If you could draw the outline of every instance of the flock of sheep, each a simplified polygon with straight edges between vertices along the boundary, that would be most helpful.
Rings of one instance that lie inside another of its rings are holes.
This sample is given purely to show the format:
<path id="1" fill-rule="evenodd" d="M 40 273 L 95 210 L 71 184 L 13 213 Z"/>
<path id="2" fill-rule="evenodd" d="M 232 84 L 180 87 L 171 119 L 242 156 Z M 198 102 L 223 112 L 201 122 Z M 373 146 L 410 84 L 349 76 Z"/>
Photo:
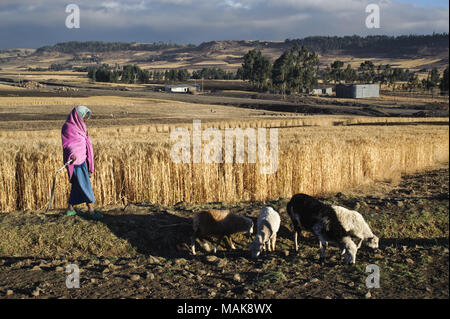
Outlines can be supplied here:
<path id="1" fill-rule="evenodd" d="M 379 238 L 373 234 L 370 228 L 360 213 L 340 206 L 328 205 L 306 194 L 298 194 L 293 196 L 287 205 L 287 212 L 293 224 L 295 250 L 298 251 L 298 234 L 303 230 L 312 232 L 319 239 L 320 255 L 320 262 L 324 262 L 326 246 L 328 241 L 332 241 L 338 244 L 342 254 L 348 263 L 355 264 L 357 251 L 365 241 L 370 248 L 378 249 Z M 218 244 L 226 237 L 231 248 L 236 249 L 230 236 L 235 233 L 253 233 L 253 222 L 250 218 L 233 213 L 226 210 L 207 210 L 197 213 L 193 218 L 193 235 L 191 239 L 191 252 L 196 255 L 195 244 L 197 238 L 202 239 L 209 237 L 218 237 Z M 275 250 L 277 234 L 280 227 L 280 216 L 272 207 L 263 207 L 257 220 L 256 238 L 249 245 L 251 258 L 257 258 L 262 250 L 266 250 L 266 244 L 269 251 Z M 358 246 L 352 241 L 352 236 L 358 239 Z M 204 243 L 205 248 L 209 250 L 208 244 Z M 214 247 L 214 254 L 218 248 Z"/>

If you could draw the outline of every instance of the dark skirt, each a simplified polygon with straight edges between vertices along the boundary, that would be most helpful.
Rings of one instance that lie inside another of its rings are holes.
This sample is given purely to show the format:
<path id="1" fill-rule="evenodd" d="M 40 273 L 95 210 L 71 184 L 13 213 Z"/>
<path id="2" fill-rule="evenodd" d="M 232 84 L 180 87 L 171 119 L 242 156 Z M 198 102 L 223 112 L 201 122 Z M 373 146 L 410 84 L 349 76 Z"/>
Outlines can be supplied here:
<path id="1" fill-rule="evenodd" d="M 91 184 L 86 162 L 82 163 L 84 164 L 74 166 L 73 174 L 71 180 L 72 186 L 69 199 L 69 205 L 76 205 L 84 203 L 94 203 L 95 199 Z"/>

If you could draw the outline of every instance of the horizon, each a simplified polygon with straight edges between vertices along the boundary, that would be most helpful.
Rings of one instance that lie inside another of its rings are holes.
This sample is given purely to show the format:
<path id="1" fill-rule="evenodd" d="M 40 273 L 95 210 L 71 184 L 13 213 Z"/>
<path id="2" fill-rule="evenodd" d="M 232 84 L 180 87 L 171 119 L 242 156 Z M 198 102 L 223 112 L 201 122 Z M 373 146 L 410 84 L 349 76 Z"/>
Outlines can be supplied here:
<path id="1" fill-rule="evenodd" d="M 73 41 L 59 42 L 51 45 L 45 44 L 39 47 L 35 48 L 23 47 L 7 48 L 1 50 L 27 49 L 39 49 L 48 46 L 52 47 L 56 45 L 61 44 L 73 42 L 86 43 L 94 42 L 109 43 L 116 43 L 139 44 L 159 44 L 157 43 L 170 44 L 184 46 L 194 45 L 199 46 L 206 43 L 215 42 L 243 42 L 249 42 L 257 41 L 262 42 L 283 43 L 289 39 L 279 40 L 253 39 L 227 39 L 223 40 L 215 40 L 205 41 L 198 44 L 188 43 L 180 43 L 159 41 L 153 42 L 138 42 L 116 41 L 91 40 L 85 41 Z M 392 36 L 381 34 L 377 34 L 362 36 L 353 34 L 351 35 L 344 35 L 340 36 L 334 35 L 327 35 L 323 36 L 315 35 L 305 37 L 297 38 L 291 38 L 288 40 L 302 40 L 310 38 L 321 37 L 335 37 L 340 38 L 358 36 L 362 38 L 383 36 L 394 37 L 394 38 L 412 36 L 432 36 L 433 34 L 440 35 L 444 35 L 448 36 L 450 34 L 447 32 L 436 33 L 434 32 L 429 34 L 403 34 Z"/>
<path id="2" fill-rule="evenodd" d="M 351 35 L 365 36 L 376 35 L 396 36 L 407 35 L 430 35 L 434 33 L 449 33 L 448 1 L 439 0 L 382 0 L 378 1 L 358 0 L 322 0 L 318 1 L 272 0 L 160 0 L 129 0 L 123 1 L 109 0 L 92 2 L 85 0 L 74 2 L 80 10 L 79 28 L 68 28 L 66 23 L 71 12 L 65 12 L 68 4 L 55 0 L 44 0 L 36 3 L 30 0 L 4 0 L 0 5 L 0 49 L 12 49 L 19 48 L 36 49 L 43 46 L 75 41 L 81 42 L 100 41 L 104 42 L 149 43 L 198 44 L 214 41 L 259 41 L 282 42 L 286 39 L 299 39 L 315 36 L 341 37 Z M 368 28 L 365 20 L 373 13 L 365 10 L 372 4 L 376 4 L 380 11 L 380 23 L 378 27 Z"/>

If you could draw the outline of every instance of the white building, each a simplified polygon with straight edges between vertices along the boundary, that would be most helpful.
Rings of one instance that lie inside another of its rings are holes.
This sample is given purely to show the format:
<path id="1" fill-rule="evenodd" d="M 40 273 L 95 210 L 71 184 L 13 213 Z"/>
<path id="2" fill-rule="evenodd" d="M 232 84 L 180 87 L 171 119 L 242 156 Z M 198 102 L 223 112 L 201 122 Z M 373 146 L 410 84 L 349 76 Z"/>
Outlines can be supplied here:
<path id="1" fill-rule="evenodd" d="M 318 87 L 308 90 L 308 93 L 312 95 L 331 95 L 333 91 L 332 92 L 332 87 Z"/>
<path id="2" fill-rule="evenodd" d="M 200 86 L 198 85 L 187 84 L 183 85 L 169 85 L 165 86 L 165 92 L 172 93 L 186 93 L 199 92 L 200 90 Z"/>

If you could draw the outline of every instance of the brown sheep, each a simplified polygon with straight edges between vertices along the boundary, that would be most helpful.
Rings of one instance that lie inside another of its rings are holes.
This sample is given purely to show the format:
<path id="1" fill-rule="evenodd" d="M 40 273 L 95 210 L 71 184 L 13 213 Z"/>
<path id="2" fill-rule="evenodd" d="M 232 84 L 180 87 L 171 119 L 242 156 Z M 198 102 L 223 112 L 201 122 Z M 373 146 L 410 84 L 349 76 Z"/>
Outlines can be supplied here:
<path id="1" fill-rule="evenodd" d="M 209 237 L 216 237 L 218 240 L 214 248 L 214 253 L 216 253 L 218 244 L 226 237 L 231 248 L 236 249 L 230 236 L 235 233 L 253 233 L 253 222 L 250 218 L 233 213 L 228 210 L 205 210 L 197 213 L 193 218 L 193 235 L 191 239 L 191 246 L 192 252 L 195 256 L 195 242 L 197 238 L 203 239 Z"/>

